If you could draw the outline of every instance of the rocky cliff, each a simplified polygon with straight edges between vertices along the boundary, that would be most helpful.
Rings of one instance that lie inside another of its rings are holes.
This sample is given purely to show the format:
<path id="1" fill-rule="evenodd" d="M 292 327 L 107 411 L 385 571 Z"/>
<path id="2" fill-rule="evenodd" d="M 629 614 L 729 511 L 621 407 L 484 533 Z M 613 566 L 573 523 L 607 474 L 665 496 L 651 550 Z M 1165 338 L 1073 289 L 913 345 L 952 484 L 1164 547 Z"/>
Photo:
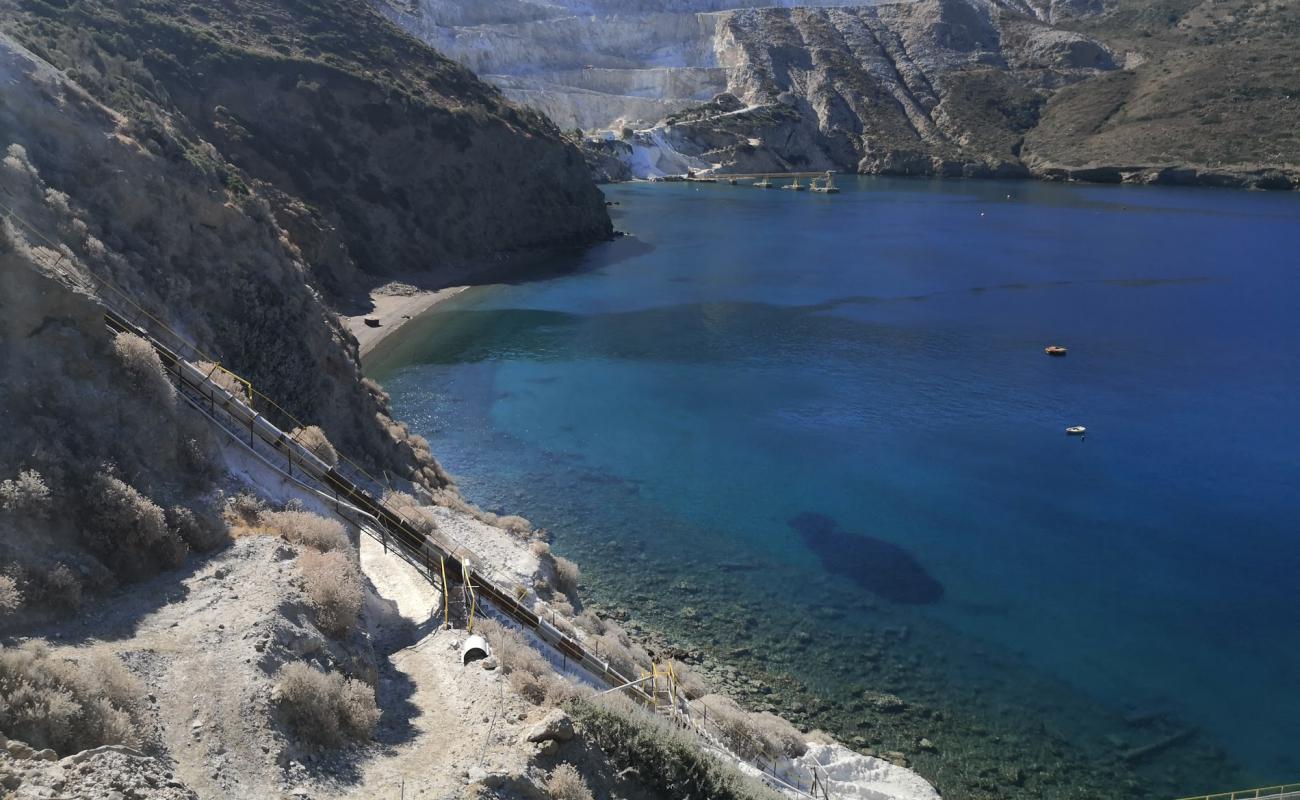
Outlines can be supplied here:
<path id="1" fill-rule="evenodd" d="M 1283 188 L 1300 183 L 1300 145 L 1287 122 L 1300 112 L 1300 67 L 1287 54 L 1287 37 L 1300 30 L 1295 3 L 1184 0 L 1163 4 L 1121 0 L 927 0 L 876 4 L 833 2 L 580 2 L 564 0 L 469 4 L 455 0 L 378 0 L 385 13 L 502 87 L 508 95 L 543 110 L 566 128 L 655 128 L 637 137 L 629 162 L 634 173 L 647 175 L 677 167 L 771 170 L 833 169 L 850 172 L 963 176 L 1011 176 L 1221 184 Z"/>

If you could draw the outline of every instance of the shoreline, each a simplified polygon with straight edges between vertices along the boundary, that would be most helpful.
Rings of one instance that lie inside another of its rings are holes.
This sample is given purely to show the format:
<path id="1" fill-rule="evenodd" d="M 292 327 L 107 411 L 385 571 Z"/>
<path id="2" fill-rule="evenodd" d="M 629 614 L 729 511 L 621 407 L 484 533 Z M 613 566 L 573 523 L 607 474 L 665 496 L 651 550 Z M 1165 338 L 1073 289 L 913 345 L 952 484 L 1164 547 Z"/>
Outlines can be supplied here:
<path id="1" fill-rule="evenodd" d="M 352 316 L 339 316 L 348 331 L 357 339 L 359 356 L 363 361 L 380 344 L 405 326 L 437 305 L 458 295 L 471 287 L 467 285 L 447 287 L 436 290 L 424 290 L 403 284 L 391 283 L 374 289 L 370 294 L 372 310 L 366 313 Z M 379 327 L 372 327 L 365 324 L 367 317 L 379 320 Z"/>

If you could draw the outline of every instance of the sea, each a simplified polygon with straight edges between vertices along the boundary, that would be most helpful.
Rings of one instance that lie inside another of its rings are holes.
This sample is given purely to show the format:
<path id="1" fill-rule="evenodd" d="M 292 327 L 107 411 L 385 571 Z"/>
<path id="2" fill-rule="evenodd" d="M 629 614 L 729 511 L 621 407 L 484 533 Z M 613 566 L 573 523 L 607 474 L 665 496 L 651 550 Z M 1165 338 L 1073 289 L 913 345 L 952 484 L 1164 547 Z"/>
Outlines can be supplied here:
<path id="1" fill-rule="evenodd" d="M 391 392 L 396 415 L 425 437 L 468 499 L 487 509 L 523 515 L 552 534 L 554 550 L 579 562 L 590 598 L 812 699 L 802 720 L 883 747 L 860 697 L 879 690 L 936 710 L 934 718 L 983 720 L 929 731 L 938 755 L 909 750 L 947 796 L 1044 796 L 1053 777 L 1017 795 L 1016 774 L 995 789 L 945 767 L 945 754 L 983 751 L 993 760 L 1046 759 L 1106 772 L 1076 796 L 1092 796 L 1105 781 L 1129 781 L 1111 796 L 1173 797 L 1300 780 L 1300 195 L 1222 190 L 843 177 L 836 195 L 715 184 L 637 183 L 604 187 L 620 239 L 548 260 L 541 279 L 474 288 L 441 305 L 380 346 L 365 368 Z"/>

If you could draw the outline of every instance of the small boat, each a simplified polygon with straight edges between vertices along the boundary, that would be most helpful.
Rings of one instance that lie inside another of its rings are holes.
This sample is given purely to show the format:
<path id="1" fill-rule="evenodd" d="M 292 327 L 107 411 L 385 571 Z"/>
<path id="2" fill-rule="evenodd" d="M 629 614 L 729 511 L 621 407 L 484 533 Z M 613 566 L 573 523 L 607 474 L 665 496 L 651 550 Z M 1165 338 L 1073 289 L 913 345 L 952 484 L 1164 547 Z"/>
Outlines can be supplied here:
<path id="1" fill-rule="evenodd" d="M 784 190 L 799 191 L 804 191 L 805 187 L 799 183 L 799 181 L 796 177 L 791 184 L 780 187 Z"/>
<path id="2" fill-rule="evenodd" d="M 1073 426 L 1065 428 L 1067 435 L 1074 436 L 1081 436 L 1086 434 L 1086 427 L 1082 426 Z"/>
<path id="3" fill-rule="evenodd" d="M 757 188 L 768 189 L 773 187 L 772 182 L 768 178 L 764 177 L 754 183 L 753 186 Z"/>
<path id="4" fill-rule="evenodd" d="M 1052 345 L 1045 348 L 1044 351 L 1047 355 L 1059 357 L 1066 355 L 1068 351 L 1066 347 L 1057 345 Z"/>

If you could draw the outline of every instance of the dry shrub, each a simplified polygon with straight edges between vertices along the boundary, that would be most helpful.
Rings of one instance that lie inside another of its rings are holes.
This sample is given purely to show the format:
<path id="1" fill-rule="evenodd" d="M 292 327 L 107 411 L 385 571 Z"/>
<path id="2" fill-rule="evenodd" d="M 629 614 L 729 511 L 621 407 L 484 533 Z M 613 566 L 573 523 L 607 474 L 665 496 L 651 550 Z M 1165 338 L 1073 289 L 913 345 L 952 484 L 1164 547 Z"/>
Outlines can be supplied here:
<path id="1" fill-rule="evenodd" d="M 30 517 L 45 518 L 51 510 L 50 491 L 41 474 L 34 470 L 24 470 L 14 479 L 10 479 L 0 482 L 0 510 Z"/>
<path id="2" fill-rule="evenodd" d="M 92 517 L 83 535 L 94 550 L 119 564 L 139 570 L 140 556 L 152 556 L 168 566 L 176 566 L 183 562 L 188 549 L 184 541 L 168 528 L 163 510 L 131 486 L 107 472 L 99 472 L 93 480 L 88 506 Z"/>
<path id="3" fill-rule="evenodd" d="M 529 547 L 531 553 L 540 559 L 545 559 L 550 556 L 550 547 L 547 542 L 538 540 L 531 543 Z"/>
<path id="4" fill-rule="evenodd" d="M 763 757 L 769 758 L 781 756 L 797 757 L 806 751 L 805 739 L 796 728 L 784 719 L 768 713 L 750 714 L 742 709 L 726 696 L 714 694 L 701 697 L 696 707 L 707 706 L 707 715 L 712 728 L 732 752 L 748 760 Z"/>
<path id="5" fill-rule="evenodd" d="M 583 689 L 555 672 L 554 668 L 538 650 L 534 649 L 517 629 L 506 627 L 491 619 L 485 618 L 476 622 L 476 631 L 487 639 L 500 666 L 515 691 L 527 701 L 536 705 L 558 705 L 582 694 Z"/>
<path id="6" fill-rule="evenodd" d="M 120 332 L 114 337 L 113 348 L 115 353 L 132 385 L 139 388 L 149 396 L 154 398 L 167 407 L 175 407 L 175 391 L 156 350 L 146 339 L 130 332 Z"/>
<path id="7" fill-rule="evenodd" d="M 306 583 L 306 592 L 315 611 L 318 626 L 327 633 L 337 638 L 343 638 L 350 634 L 354 628 L 363 603 L 363 591 L 360 576 L 356 566 L 345 552 L 318 553 L 310 550 L 303 553 L 299 560 L 299 565 Z"/>
<path id="8" fill-rule="evenodd" d="M 576 598 L 578 585 L 580 578 L 580 570 L 577 564 L 565 558 L 556 556 L 554 560 L 554 565 L 556 580 L 556 588 L 561 592 L 571 598 Z"/>
<path id="9" fill-rule="evenodd" d="M 678 686 L 678 690 L 691 700 L 702 697 L 708 693 L 707 689 L 701 678 L 690 668 L 685 664 L 676 660 L 671 660 L 671 667 Z"/>
<path id="10" fill-rule="evenodd" d="M 199 361 L 194 365 L 202 372 L 215 384 L 237 398 L 247 399 L 247 387 L 231 373 L 213 362 Z"/>
<path id="11" fill-rule="evenodd" d="M 17 582 L 13 577 L 6 575 L 0 575 L 0 615 L 9 614 L 21 607 L 23 598 Z"/>
<path id="12" fill-rule="evenodd" d="M 279 672 L 276 692 L 279 706 L 286 720 L 299 736 L 314 742 L 331 745 L 340 743 L 345 736 L 362 741 L 368 740 L 380 716 L 373 689 L 362 681 L 345 677 L 337 673 L 325 673 L 301 662 L 293 662 Z"/>
<path id="13" fill-rule="evenodd" d="M 168 527 L 186 543 L 192 550 L 204 552 L 216 549 L 230 541 L 227 527 L 219 520 L 208 514 L 201 513 L 197 514 L 192 510 L 183 506 L 172 506 L 167 509 L 165 514 Z"/>
<path id="14" fill-rule="evenodd" d="M 517 515 L 507 515 L 498 517 L 496 522 L 497 526 L 521 538 L 528 536 L 533 529 L 532 525 L 527 519 Z"/>
<path id="15" fill-rule="evenodd" d="M 262 499 L 250 493 L 241 493 L 226 500 L 223 516 L 230 523 L 249 527 L 259 525 L 263 514 L 266 513 L 266 505 Z"/>
<path id="16" fill-rule="evenodd" d="M 294 429 L 290 436 L 302 446 L 313 453 L 319 459 L 331 467 L 337 466 L 339 462 L 339 455 L 320 427 L 313 425 Z"/>
<path id="17" fill-rule="evenodd" d="M 419 499 L 407 493 L 389 490 L 383 495 L 383 504 L 393 511 L 418 532 L 425 535 L 430 535 L 438 531 L 437 524 L 431 512 L 423 505 Z"/>
<path id="18" fill-rule="evenodd" d="M 44 575 L 41 581 L 44 597 L 47 604 L 62 608 L 66 610 L 75 610 L 81 607 L 83 590 L 81 578 L 65 564 L 58 564 Z"/>
<path id="19" fill-rule="evenodd" d="M 698 738 L 664 719 L 650 714 L 620 695 L 602 695 L 576 699 L 565 706 L 573 718 L 581 727 L 586 740 L 601 751 L 616 771 L 636 769 L 645 787 L 657 796 L 672 797 L 700 797 L 712 800 L 781 800 L 782 796 L 740 773 L 734 764 L 722 760 L 705 749 Z"/>
<path id="20" fill-rule="evenodd" d="M 629 679 L 638 677 L 640 673 L 650 669 L 652 660 L 643 648 L 634 642 L 620 629 L 610 626 L 597 640 L 598 654 L 607 661 L 610 667 L 621 675 Z"/>
<path id="21" fill-rule="evenodd" d="M 260 515 L 260 522 L 275 530 L 288 541 L 309 547 L 322 552 L 345 550 L 349 547 L 349 540 L 345 528 L 340 522 L 306 511 L 287 510 L 276 512 L 265 512 Z"/>
<path id="22" fill-rule="evenodd" d="M 593 636 L 598 637 L 606 632 L 611 625 L 590 610 L 585 610 L 574 618 L 575 625 L 581 630 Z"/>
<path id="23" fill-rule="evenodd" d="M 94 657 L 82 665 L 52 656 L 44 642 L 30 642 L 15 648 L 0 648 L 0 730 L 37 748 L 51 748 L 63 755 L 107 744 L 139 745 L 135 718 L 141 708 L 139 684 L 117 659 L 109 656 Z"/>
<path id="24" fill-rule="evenodd" d="M 594 800 L 593 795 L 578 770 L 570 764 L 564 763 L 556 767 L 550 774 L 547 780 L 546 789 L 552 800 Z"/>

